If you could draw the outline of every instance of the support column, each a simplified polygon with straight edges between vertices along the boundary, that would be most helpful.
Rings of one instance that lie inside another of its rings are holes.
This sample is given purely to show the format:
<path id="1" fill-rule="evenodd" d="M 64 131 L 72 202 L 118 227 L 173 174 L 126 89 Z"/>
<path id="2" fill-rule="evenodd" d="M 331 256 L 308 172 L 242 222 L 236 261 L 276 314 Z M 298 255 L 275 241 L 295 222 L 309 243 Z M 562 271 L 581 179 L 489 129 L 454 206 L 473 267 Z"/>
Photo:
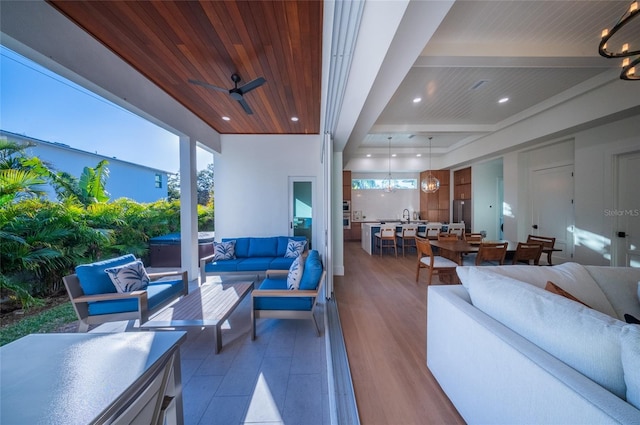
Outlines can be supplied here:
<path id="1" fill-rule="evenodd" d="M 180 216 L 181 238 L 181 258 L 182 270 L 187 270 L 190 281 L 198 278 L 198 232 L 197 209 L 197 175 L 196 142 L 189 137 L 181 136 L 179 141 L 180 165 Z"/>

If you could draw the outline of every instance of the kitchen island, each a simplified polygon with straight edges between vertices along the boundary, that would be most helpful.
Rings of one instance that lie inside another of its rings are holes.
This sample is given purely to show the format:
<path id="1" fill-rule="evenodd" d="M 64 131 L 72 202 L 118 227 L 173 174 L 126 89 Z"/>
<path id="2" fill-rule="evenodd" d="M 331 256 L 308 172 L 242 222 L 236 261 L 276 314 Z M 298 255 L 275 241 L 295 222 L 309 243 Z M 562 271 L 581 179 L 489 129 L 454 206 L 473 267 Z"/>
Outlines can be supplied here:
<path id="1" fill-rule="evenodd" d="M 410 225 L 418 225 L 418 232 L 425 232 L 427 221 L 414 221 L 408 222 L 392 221 L 386 222 L 378 221 L 376 222 L 362 222 L 361 227 L 361 243 L 362 249 L 371 255 L 378 254 L 378 247 L 376 246 L 375 233 L 379 232 L 382 225 L 394 225 L 396 228 L 396 232 L 401 232 L 404 227 Z"/>

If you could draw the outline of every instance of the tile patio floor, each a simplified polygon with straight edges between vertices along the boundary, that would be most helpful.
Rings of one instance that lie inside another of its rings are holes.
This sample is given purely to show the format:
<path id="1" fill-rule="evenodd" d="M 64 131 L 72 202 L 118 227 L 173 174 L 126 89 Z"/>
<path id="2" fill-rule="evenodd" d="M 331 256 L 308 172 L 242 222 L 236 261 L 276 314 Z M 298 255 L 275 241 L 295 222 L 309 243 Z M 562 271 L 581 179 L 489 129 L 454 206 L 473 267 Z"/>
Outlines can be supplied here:
<path id="1" fill-rule="evenodd" d="M 309 320 L 258 319 L 256 341 L 250 339 L 250 295 L 241 302 L 223 326 L 222 333 L 223 348 L 219 354 L 214 354 L 213 329 L 187 328 L 187 340 L 181 347 L 181 366 L 185 425 L 243 424 L 329 425 L 331 421 L 329 406 L 325 333 L 318 338 L 313 323 Z M 99 326 L 91 332 L 132 331 L 125 321 Z M 316 317 L 322 330 L 323 324 L 323 306 L 319 306 Z"/>

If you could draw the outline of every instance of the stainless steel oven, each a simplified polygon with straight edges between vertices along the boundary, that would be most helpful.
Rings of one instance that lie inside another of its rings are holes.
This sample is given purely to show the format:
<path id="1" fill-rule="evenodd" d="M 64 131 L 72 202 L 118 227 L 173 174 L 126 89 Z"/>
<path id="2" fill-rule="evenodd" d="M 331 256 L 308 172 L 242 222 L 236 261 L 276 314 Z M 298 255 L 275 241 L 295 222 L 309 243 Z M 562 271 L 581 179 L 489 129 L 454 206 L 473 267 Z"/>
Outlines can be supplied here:
<path id="1" fill-rule="evenodd" d="M 343 228 L 346 229 L 351 229 L 351 213 L 344 212 L 343 215 Z"/>
<path id="2" fill-rule="evenodd" d="M 351 211 L 351 201 L 349 200 L 343 200 L 343 213 L 350 213 Z"/>

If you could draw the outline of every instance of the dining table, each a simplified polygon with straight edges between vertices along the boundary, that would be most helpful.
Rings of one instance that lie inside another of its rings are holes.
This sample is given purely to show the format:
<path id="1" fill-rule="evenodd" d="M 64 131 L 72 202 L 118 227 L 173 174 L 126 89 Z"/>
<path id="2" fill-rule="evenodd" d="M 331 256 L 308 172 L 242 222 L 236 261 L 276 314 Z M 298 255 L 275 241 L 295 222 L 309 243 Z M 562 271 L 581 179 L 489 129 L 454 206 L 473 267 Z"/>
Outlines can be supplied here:
<path id="1" fill-rule="evenodd" d="M 470 242 L 463 240 L 429 240 L 431 246 L 438 249 L 438 255 L 449 259 L 455 262 L 459 265 L 463 266 L 463 255 L 465 254 L 478 253 L 481 243 L 479 242 Z M 498 240 L 494 241 L 483 241 L 483 243 L 500 243 L 507 242 L 507 255 L 515 253 L 518 243 L 518 242 L 503 240 Z M 542 253 L 561 251 L 560 249 L 554 248 L 544 248 Z"/>

